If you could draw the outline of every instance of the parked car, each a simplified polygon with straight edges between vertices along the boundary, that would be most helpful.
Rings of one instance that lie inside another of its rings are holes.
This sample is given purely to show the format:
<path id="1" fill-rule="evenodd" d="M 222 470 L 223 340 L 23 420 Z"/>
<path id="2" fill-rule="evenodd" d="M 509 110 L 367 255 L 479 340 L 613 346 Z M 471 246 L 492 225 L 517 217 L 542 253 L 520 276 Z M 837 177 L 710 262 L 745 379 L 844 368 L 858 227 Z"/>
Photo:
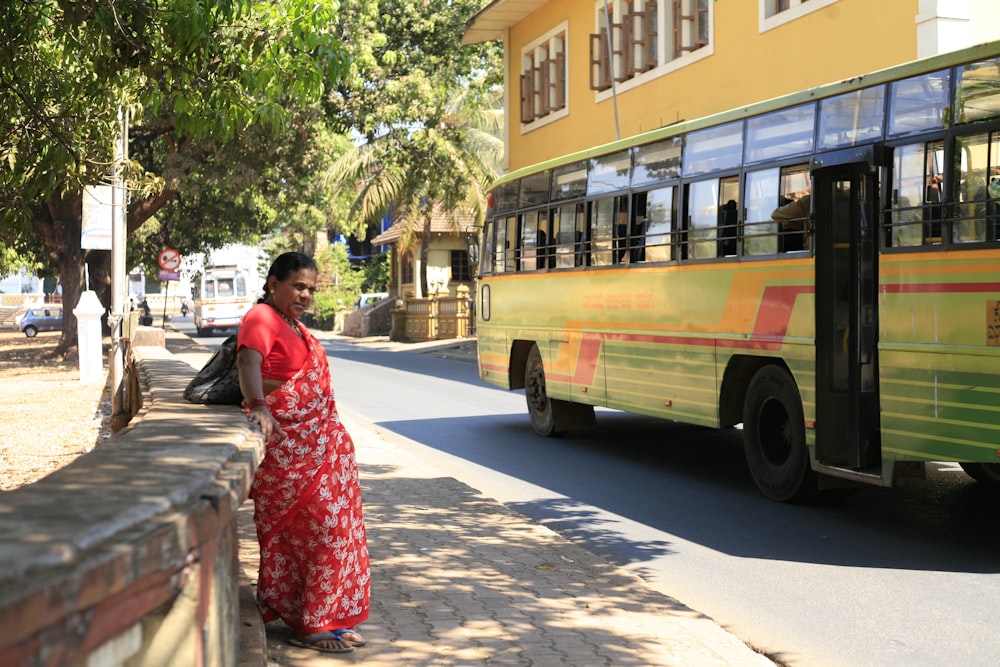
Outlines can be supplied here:
<path id="1" fill-rule="evenodd" d="M 38 332 L 61 330 L 63 322 L 62 306 L 50 305 L 28 308 L 19 318 L 19 328 L 28 338 L 36 336 Z"/>
<path id="2" fill-rule="evenodd" d="M 363 294 L 356 299 L 354 305 L 354 311 L 367 306 L 373 305 L 388 297 L 388 292 L 380 292 L 378 293 L 367 293 Z"/>

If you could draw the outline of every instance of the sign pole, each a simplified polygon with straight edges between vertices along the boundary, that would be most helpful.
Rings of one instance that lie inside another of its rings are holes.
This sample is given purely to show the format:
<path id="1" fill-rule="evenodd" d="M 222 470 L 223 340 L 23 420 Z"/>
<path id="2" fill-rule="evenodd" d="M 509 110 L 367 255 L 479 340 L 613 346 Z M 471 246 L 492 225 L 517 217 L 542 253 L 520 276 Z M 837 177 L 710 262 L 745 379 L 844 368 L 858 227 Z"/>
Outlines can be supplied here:
<path id="1" fill-rule="evenodd" d="M 164 294 L 163 315 L 162 317 L 161 328 L 165 329 L 167 320 L 167 305 L 170 281 L 165 282 Z"/>

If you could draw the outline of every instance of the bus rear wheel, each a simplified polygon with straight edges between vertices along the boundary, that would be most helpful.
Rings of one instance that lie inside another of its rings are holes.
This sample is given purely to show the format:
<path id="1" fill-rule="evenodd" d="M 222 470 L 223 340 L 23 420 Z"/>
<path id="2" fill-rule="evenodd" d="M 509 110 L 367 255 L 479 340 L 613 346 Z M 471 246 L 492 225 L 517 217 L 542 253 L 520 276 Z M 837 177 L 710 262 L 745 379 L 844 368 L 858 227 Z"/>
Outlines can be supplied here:
<path id="1" fill-rule="evenodd" d="M 1000 486 L 1000 463 L 987 463 L 963 462 L 959 464 L 967 474 L 978 482 L 995 486 Z"/>
<path id="2" fill-rule="evenodd" d="M 798 391 L 790 375 L 783 369 L 770 364 L 759 370 L 751 380 L 744 403 L 744 450 L 750 472 L 758 488 L 769 498 L 782 502 L 809 498 L 816 493 L 816 478 L 810 466 L 805 440 L 805 427 L 802 406 Z"/>

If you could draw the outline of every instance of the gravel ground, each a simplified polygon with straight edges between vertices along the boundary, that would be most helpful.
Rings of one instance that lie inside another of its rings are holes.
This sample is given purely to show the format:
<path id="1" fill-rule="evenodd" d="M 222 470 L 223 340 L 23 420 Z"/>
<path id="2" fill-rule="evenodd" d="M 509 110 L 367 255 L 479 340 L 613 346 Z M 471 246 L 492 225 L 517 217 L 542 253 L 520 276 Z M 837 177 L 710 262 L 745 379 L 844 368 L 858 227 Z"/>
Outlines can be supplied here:
<path id="1" fill-rule="evenodd" d="M 32 339 L 17 331 L 0 331 L 0 492 L 17 488 L 35 482 L 97 446 L 110 436 L 110 391 L 107 381 L 81 382 L 77 356 L 64 360 L 54 354 L 59 338 L 59 332 L 41 333 Z"/>
<path id="2" fill-rule="evenodd" d="M 17 488 L 37 481 L 110 438 L 110 418 L 111 408 L 109 380 L 81 383 L 77 356 L 64 360 L 55 356 L 55 349 L 59 339 L 59 332 L 40 333 L 34 338 L 28 338 L 18 331 L 0 330 L 0 492 Z M 451 344 L 440 342 L 420 344 L 391 343 L 386 336 L 355 340 L 345 337 L 340 340 L 378 349 L 408 350 L 442 358 L 476 361 L 476 339 L 464 339 Z M 205 348 L 186 337 L 168 341 L 168 349 L 175 353 L 190 351 L 204 352 Z M 103 351 L 106 357 L 110 342 L 106 337 Z"/>

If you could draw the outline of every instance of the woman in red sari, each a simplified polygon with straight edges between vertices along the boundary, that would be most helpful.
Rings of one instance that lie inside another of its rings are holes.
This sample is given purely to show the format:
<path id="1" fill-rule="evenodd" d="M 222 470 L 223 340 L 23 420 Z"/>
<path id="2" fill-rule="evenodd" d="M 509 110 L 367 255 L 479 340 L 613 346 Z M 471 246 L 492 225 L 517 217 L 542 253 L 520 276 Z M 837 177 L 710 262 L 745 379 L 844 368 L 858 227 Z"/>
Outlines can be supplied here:
<path id="1" fill-rule="evenodd" d="M 265 297 L 243 317 L 238 336 L 237 359 L 241 389 L 249 420 L 259 425 L 266 443 L 265 456 L 253 480 L 251 495 L 255 503 L 255 521 L 261 557 L 256 598 L 265 622 L 281 619 L 295 631 L 291 644 L 329 653 L 347 653 L 366 643 L 354 627 L 368 618 L 370 603 L 370 571 L 358 473 L 352 440 L 338 419 L 325 350 L 298 320 L 314 299 L 318 271 L 313 259 L 300 253 L 286 253 L 274 260 L 266 280 Z"/>

